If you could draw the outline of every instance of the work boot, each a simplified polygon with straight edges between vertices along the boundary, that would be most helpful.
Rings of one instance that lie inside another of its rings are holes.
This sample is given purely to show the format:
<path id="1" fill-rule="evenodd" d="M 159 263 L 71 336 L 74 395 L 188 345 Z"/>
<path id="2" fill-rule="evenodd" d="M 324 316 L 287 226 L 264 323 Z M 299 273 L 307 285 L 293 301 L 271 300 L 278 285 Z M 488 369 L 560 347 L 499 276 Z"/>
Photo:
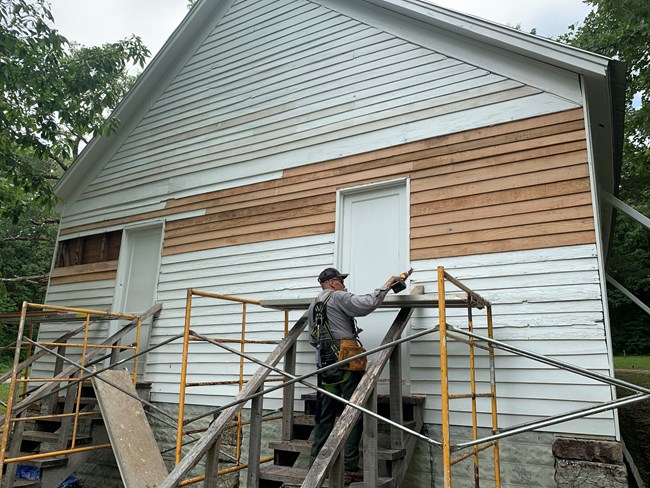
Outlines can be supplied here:
<path id="1" fill-rule="evenodd" d="M 355 482 L 359 482 L 363 481 L 364 477 L 363 474 L 363 470 L 359 469 L 358 469 L 354 471 L 345 471 L 344 476 L 344 482 L 345 484 L 349 484 Z"/>

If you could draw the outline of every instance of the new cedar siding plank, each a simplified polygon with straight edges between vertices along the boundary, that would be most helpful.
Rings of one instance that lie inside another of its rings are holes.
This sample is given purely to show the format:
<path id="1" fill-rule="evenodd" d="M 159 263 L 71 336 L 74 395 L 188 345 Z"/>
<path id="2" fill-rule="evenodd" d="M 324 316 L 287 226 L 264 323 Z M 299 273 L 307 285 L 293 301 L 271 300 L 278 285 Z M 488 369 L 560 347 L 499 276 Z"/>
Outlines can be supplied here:
<path id="1" fill-rule="evenodd" d="M 167 229 L 164 248 L 165 255 L 280 238 L 304 236 L 316 232 L 333 232 L 335 219 L 334 197 L 337 189 L 407 176 L 411 177 L 411 258 L 418 259 L 588 243 L 594 242 L 593 217 L 589 188 L 587 160 L 581 111 L 577 110 L 556 115 L 536 118 L 537 124 L 508 124 L 510 132 L 471 131 L 478 137 L 438 146 L 436 138 L 426 142 L 428 149 L 420 142 L 376 152 L 290 170 L 281 179 L 169 201 L 167 205 L 181 211 L 204 209 L 208 215 L 177 221 Z"/>
<path id="2" fill-rule="evenodd" d="M 422 176 L 454 171 L 462 164 L 469 166 L 481 165 L 481 160 L 473 160 L 470 154 L 465 155 L 463 151 L 469 151 L 489 145 L 499 145 L 503 150 L 506 140 L 498 137 L 505 136 L 509 142 L 524 141 L 539 134 L 540 129 L 549 134 L 571 130 L 582 126 L 582 109 L 575 109 L 544 116 L 525 119 L 512 123 L 497 125 L 438 137 L 359 154 L 314 165 L 307 165 L 288 169 L 284 171 L 285 178 L 303 175 L 313 178 L 314 169 L 316 165 L 319 177 L 352 172 L 361 169 L 414 161 L 417 169 L 423 171 Z M 139 213 L 131 216 L 113 219 L 61 229 L 62 236 L 109 226 L 113 226 L 180 213 L 185 210 L 206 209 L 206 200 L 238 193 L 246 193 L 255 189 L 259 185 L 248 185 L 227 190 L 206 193 L 183 198 L 167 200 L 165 209 Z M 584 149 L 585 141 L 579 140 L 572 143 L 529 149 L 539 157 L 569 151 Z M 520 148 L 513 148 L 520 150 L 503 154 L 503 158 L 528 158 L 532 154 Z M 449 164 L 433 166 L 438 160 L 454 162 L 458 165 Z M 281 180 L 272 180 L 265 185 L 275 184 Z M 466 158 L 459 162 L 456 158 Z M 450 146 L 455 149 L 450 153 Z M 430 161 L 434 156 L 439 158 Z"/>

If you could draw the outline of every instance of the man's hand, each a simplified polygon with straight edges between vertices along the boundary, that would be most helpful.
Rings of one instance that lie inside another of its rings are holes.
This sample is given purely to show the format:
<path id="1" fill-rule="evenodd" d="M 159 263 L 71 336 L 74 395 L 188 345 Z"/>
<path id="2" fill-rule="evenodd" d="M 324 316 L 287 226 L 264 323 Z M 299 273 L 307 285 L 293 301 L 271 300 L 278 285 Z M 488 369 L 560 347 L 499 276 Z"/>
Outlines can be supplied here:
<path id="1" fill-rule="evenodd" d="M 396 276 L 391 276 L 387 281 L 384 286 L 387 287 L 389 287 L 397 281 L 398 281 L 399 278 Z"/>

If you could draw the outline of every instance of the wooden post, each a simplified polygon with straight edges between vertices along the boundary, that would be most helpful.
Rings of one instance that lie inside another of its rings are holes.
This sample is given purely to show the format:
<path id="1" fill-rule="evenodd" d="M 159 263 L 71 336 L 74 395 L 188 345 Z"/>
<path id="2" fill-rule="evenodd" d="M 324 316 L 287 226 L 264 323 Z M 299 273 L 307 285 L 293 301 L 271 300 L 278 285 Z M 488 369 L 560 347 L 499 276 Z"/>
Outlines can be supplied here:
<path id="1" fill-rule="evenodd" d="M 261 395 L 254 398 L 251 402 L 251 413 L 249 439 L 248 471 L 247 486 L 253 488 L 259 487 L 259 471 L 261 452 L 262 430 L 263 396 Z M 262 390 L 261 386 L 258 391 Z"/>
<path id="2" fill-rule="evenodd" d="M 287 441 L 293 439 L 293 424 L 294 410 L 295 388 L 295 383 L 293 383 L 283 389 L 283 409 L 282 440 Z M 284 370 L 291 375 L 295 375 L 296 355 L 296 345 L 294 344 L 287 352 L 284 364 Z"/>
<path id="3" fill-rule="evenodd" d="M 217 484 L 219 467 L 219 457 L 220 451 L 221 439 L 219 436 L 213 445 L 207 450 L 206 458 L 204 488 L 217 488 Z"/>
<path id="4" fill-rule="evenodd" d="M 378 486 L 378 425 L 377 418 L 366 414 L 364 416 L 364 435 L 363 439 L 364 449 L 363 463 L 364 471 L 364 483 L 366 487 L 374 487 Z M 367 409 L 373 412 L 377 413 L 377 389 L 374 388 L 367 403 Z"/>

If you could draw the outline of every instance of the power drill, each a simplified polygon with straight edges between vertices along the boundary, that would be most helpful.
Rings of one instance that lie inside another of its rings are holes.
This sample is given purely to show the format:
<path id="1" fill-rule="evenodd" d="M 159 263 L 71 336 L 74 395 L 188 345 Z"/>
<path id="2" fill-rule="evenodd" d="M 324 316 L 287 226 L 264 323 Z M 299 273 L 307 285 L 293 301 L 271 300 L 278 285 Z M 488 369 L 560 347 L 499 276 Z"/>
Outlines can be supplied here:
<path id="1" fill-rule="evenodd" d="M 405 280 L 412 274 L 413 270 L 412 268 L 407 271 L 402 273 L 398 276 L 396 281 L 391 285 L 391 289 L 392 289 L 394 293 L 398 293 L 406 289 L 406 285 Z"/>

